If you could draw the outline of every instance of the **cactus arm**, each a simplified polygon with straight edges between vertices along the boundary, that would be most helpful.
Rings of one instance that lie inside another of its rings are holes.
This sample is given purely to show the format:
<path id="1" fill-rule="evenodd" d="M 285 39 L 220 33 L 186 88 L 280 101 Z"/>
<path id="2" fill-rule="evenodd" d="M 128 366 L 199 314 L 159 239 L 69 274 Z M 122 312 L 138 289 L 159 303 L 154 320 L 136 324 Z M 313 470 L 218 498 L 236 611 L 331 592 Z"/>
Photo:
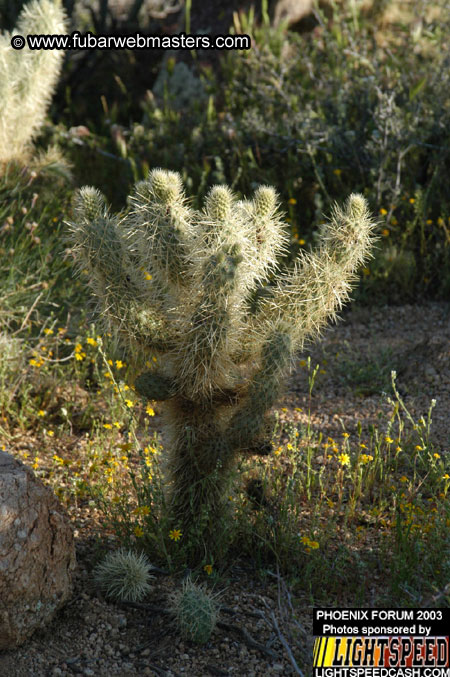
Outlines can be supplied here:
<path id="1" fill-rule="evenodd" d="M 331 217 L 322 234 L 322 241 L 330 257 L 334 259 L 341 267 L 343 271 L 352 273 L 371 256 L 370 251 L 375 240 L 374 229 L 376 225 L 375 221 L 371 218 L 367 203 L 363 196 L 359 194 L 351 194 L 348 199 L 343 210 L 336 204 L 333 209 Z"/>
<path id="2" fill-rule="evenodd" d="M 261 186 L 256 190 L 252 201 L 244 201 L 240 203 L 243 214 L 243 219 L 247 226 L 248 232 L 254 247 L 254 259 L 252 267 L 253 282 L 260 282 L 266 280 L 268 275 L 278 270 L 278 258 L 287 252 L 288 242 L 286 227 L 282 220 L 277 207 L 278 197 L 274 189 L 269 186 Z"/>
<path id="3" fill-rule="evenodd" d="M 279 396 L 282 389 L 284 378 L 288 369 L 292 350 L 290 334 L 287 327 L 280 327 L 279 331 L 274 331 L 266 341 L 262 351 L 261 368 L 254 374 L 246 395 L 234 414 L 228 426 L 226 436 L 232 449 L 242 449 L 249 448 L 260 433 L 264 425 L 267 411 L 271 408 Z"/>
<path id="4" fill-rule="evenodd" d="M 71 223 L 71 231 L 76 251 L 75 253 L 79 269 L 86 269 L 92 280 L 92 286 L 99 297 L 106 297 L 120 301 L 130 302 L 141 294 L 142 288 L 135 269 L 131 264 L 130 258 L 118 226 L 118 218 L 110 215 L 104 196 L 94 188 L 86 187 L 80 190 L 74 201 L 74 209 L 76 221 Z"/>
<path id="5" fill-rule="evenodd" d="M 148 295 L 151 284 L 133 262 L 126 243 L 121 231 L 119 218 L 110 216 L 104 196 L 94 188 L 84 187 L 77 195 L 74 202 L 74 211 L 75 221 L 69 223 L 69 236 L 79 271 L 87 272 L 90 285 L 100 304 L 100 308 L 118 337 L 132 340 L 149 348 L 159 349 L 170 344 L 172 338 L 162 311 L 159 295 L 155 295 L 153 306 L 147 311 L 140 309 L 143 297 Z"/>
<path id="6" fill-rule="evenodd" d="M 281 322 L 289 324 L 293 350 L 301 349 L 306 339 L 318 336 L 329 319 L 335 318 L 337 312 L 348 298 L 352 283 L 355 279 L 354 273 L 359 264 L 368 258 L 374 238 L 373 234 L 374 222 L 370 219 L 365 201 L 362 196 L 351 195 L 344 210 L 335 207 L 330 224 L 322 235 L 322 242 L 318 249 L 311 253 L 300 253 L 293 270 L 280 275 L 276 284 L 266 297 L 260 298 L 251 320 L 254 330 L 254 341 L 270 332 L 273 326 Z"/>
<path id="7" fill-rule="evenodd" d="M 156 169 L 149 173 L 148 180 L 138 183 L 130 200 L 131 213 L 130 236 L 132 247 L 142 267 L 151 267 L 156 282 L 167 296 L 186 286 L 189 275 L 189 263 L 188 258 L 192 216 L 191 211 L 187 206 L 179 174 Z"/>
<path id="8" fill-rule="evenodd" d="M 245 261 L 245 250 L 248 244 L 233 213 L 233 197 L 227 187 L 217 186 L 210 191 L 207 199 L 205 212 L 196 224 L 197 236 L 193 244 L 192 256 L 193 272 L 191 294 L 181 311 L 182 327 L 179 333 L 180 341 L 174 358 L 180 391 L 190 399 L 202 398 L 211 399 L 216 391 L 233 387 L 236 371 L 232 356 L 237 348 L 242 325 L 243 308 L 242 304 L 243 288 L 246 284 Z"/>

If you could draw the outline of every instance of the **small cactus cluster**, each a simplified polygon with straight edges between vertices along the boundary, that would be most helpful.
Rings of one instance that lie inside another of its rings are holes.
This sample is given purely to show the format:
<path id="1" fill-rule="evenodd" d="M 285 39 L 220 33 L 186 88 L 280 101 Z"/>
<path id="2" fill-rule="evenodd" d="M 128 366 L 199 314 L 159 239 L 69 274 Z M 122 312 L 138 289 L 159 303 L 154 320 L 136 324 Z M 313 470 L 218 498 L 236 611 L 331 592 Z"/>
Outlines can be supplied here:
<path id="1" fill-rule="evenodd" d="M 137 184 L 123 215 L 111 214 L 103 196 L 95 188 L 85 187 L 77 195 L 70 231 L 71 246 L 80 270 L 86 272 L 107 328 L 127 352 L 136 390 L 144 399 L 160 401 L 167 434 L 169 503 L 176 527 L 194 533 L 205 541 L 217 532 L 217 520 L 224 508 L 227 482 L 237 454 L 267 450 L 267 413 L 277 400 L 295 352 L 302 348 L 306 339 L 316 337 L 348 297 L 356 269 L 370 255 L 374 226 L 363 196 L 351 194 L 343 209 L 336 206 L 314 252 L 301 251 L 293 265 L 287 262 L 288 229 L 281 218 L 275 189 L 261 185 L 250 200 L 238 200 L 227 186 L 213 186 L 201 211 L 193 211 L 186 199 L 179 174 L 155 168 L 146 180 Z"/>
<path id="2" fill-rule="evenodd" d="M 25 37 L 30 34 L 62 34 L 66 32 L 65 14 L 60 0 L 33 0 L 22 8 L 16 27 L 11 34 L 7 32 L 0 35 L 0 163 L 15 159 L 21 159 L 27 152 L 31 141 L 41 126 L 43 121 L 62 66 L 65 51 L 53 49 L 32 50 L 27 47 L 15 50 L 11 45 L 11 40 L 16 34 Z"/>
<path id="3" fill-rule="evenodd" d="M 181 589 L 172 594 L 170 602 L 170 610 L 174 616 L 177 627 L 183 639 L 199 644 L 204 644 L 209 640 L 217 622 L 219 611 L 218 601 L 216 596 L 208 592 L 206 588 L 195 583 L 188 577 L 183 582 Z"/>
<path id="4" fill-rule="evenodd" d="M 151 566 L 143 552 L 139 554 L 122 549 L 107 554 L 103 561 L 97 565 L 94 571 L 94 581 L 102 593 L 110 600 L 119 601 L 139 602 L 152 590 L 151 581 L 155 577 L 150 574 Z"/>

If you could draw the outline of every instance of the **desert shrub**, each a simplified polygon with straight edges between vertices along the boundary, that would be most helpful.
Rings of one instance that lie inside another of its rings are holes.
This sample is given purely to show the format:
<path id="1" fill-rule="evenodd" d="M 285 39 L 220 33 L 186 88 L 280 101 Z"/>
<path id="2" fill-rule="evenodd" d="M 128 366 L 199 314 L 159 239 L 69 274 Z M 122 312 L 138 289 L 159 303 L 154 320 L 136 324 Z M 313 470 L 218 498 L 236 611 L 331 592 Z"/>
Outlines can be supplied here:
<path id="1" fill-rule="evenodd" d="M 279 173 L 278 180 L 290 186 L 298 205 L 293 216 L 294 227 L 300 235 L 308 232 L 308 222 L 316 229 L 323 209 L 343 191 L 358 190 L 366 196 L 373 210 L 380 214 L 380 228 L 384 242 L 374 265 L 364 276 L 366 294 L 374 288 L 371 277 L 375 277 L 376 293 L 389 298 L 394 282 L 401 296 L 414 295 L 418 289 L 444 293 L 448 285 L 448 276 L 442 269 L 447 260 L 449 202 L 445 184 L 449 163 L 449 104 L 445 93 L 449 85 L 449 58 L 442 42 L 448 29 L 449 16 L 441 2 L 441 12 L 428 22 L 424 18 L 421 31 L 411 37 L 406 31 L 393 44 L 380 47 L 376 25 L 339 10 L 330 23 L 324 21 L 311 35 L 288 34 L 282 47 L 262 38 L 269 29 L 257 31 L 255 49 L 228 59 L 226 105 L 242 134 L 248 135 L 259 150 L 262 165 L 273 163 Z"/>
<path id="2" fill-rule="evenodd" d="M 149 95 L 143 104 L 143 120 L 122 131 L 120 141 L 139 176 L 144 176 L 149 168 L 161 165 L 180 172 L 192 192 L 201 200 L 213 183 L 226 181 L 239 195 L 246 196 L 261 182 L 274 185 L 288 206 L 288 219 L 292 223 L 292 251 L 315 244 L 323 219 L 322 215 L 339 196 L 355 190 L 364 194 L 374 212 L 379 214 L 382 239 L 373 265 L 364 269 L 357 298 L 364 301 L 410 300 L 419 294 L 444 295 L 449 286 L 448 255 L 450 209 L 446 185 L 449 163 L 449 61 L 444 42 L 449 20 L 442 2 L 439 11 L 422 20 L 421 29 L 399 28 L 390 41 L 381 42 L 376 22 L 339 8 L 330 21 L 323 19 L 313 33 L 298 35 L 245 20 L 243 15 L 235 20 L 235 30 L 250 32 L 253 38 L 252 50 L 232 53 L 223 58 L 219 75 L 207 69 L 198 74 L 209 97 L 209 105 L 195 101 L 182 108 L 170 97 Z"/>

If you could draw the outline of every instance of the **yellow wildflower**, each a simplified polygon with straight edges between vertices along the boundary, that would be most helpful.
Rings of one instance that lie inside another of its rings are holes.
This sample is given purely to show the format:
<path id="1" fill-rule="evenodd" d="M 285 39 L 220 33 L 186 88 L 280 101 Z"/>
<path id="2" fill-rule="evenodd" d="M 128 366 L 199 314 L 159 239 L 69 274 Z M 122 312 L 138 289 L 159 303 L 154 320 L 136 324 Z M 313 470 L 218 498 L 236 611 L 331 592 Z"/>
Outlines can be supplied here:
<path id="1" fill-rule="evenodd" d="M 338 456 L 338 460 L 339 462 L 342 466 L 346 466 L 350 464 L 350 458 L 348 454 L 345 454 L 343 453 Z"/>
<path id="2" fill-rule="evenodd" d="M 136 526 L 134 529 L 134 533 L 137 538 L 141 538 L 142 537 L 144 533 L 143 529 L 139 526 Z"/>
<path id="3" fill-rule="evenodd" d="M 135 508 L 132 512 L 133 515 L 147 515 L 150 513 L 150 509 L 149 506 L 142 506 Z"/>
<path id="4" fill-rule="evenodd" d="M 169 538 L 174 541 L 176 542 L 177 541 L 181 538 L 182 534 L 182 533 L 180 530 L 176 529 L 169 531 Z"/>
<path id="5" fill-rule="evenodd" d="M 213 570 L 213 565 L 209 564 L 206 564 L 203 568 L 205 572 L 209 575 L 211 575 Z"/>
<path id="6" fill-rule="evenodd" d="M 150 416 L 154 416 L 155 414 L 154 410 L 153 409 L 150 405 L 147 405 L 145 410 L 147 415 Z"/>

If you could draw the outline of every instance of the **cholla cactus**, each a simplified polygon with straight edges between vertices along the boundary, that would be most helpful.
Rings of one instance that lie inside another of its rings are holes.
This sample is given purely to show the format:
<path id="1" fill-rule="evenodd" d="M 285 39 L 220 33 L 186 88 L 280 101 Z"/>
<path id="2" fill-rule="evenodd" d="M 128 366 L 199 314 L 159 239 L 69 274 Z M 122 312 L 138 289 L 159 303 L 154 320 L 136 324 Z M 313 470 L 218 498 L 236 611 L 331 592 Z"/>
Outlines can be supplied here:
<path id="1" fill-rule="evenodd" d="M 64 54 L 63 50 L 30 50 L 27 46 L 17 51 L 11 45 L 11 38 L 15 35 L 20 35 L 25 38 L 29 34 L 61 34 L 66 32 L 65 17 L 60 0 L 33 0 L 24 7 L 19 17 L 17 26 L 13 32 L 0 35 L 0 162 L 21 158 L 26 151 L 33 137 L 41 126 L 62 65 Z"/>
<path id="2" fill-rule="evenodd" d="M 127 213 L 122 217 L 110 215 L 103 196 L 93 188 L 85 187 L 77 195 L 71 238 L 80 269 L 86 271 L 109 330 L 126 346 L 136 375 L 134 387 L 145 399 L 160 401 L 166 419 L 170 501 L 176 527 L 204 536 L 215 533 L 230 470 L 238 453 L 254 453 L 268 445 L 261 444 L 267 412 L 279 396 L 293 354 L 303 346 L 305 339 L 315 337 L 347 298 L 356 267 L 368 257 L 374 228 L 363 196 L 351 195 L 344 209 L 335 208 L 315 253 L 301 253 L 292 268 L 277 264 L 287 245 L 286 229 L 278 211 L 276 192 L 269 186 L 259 187 L 250 201 L 237 201 L 227 186 L 212 187 L 202 212 L 193 211 L 187 204 L 179 174 L 156 169 L 134 189 Z"/>

